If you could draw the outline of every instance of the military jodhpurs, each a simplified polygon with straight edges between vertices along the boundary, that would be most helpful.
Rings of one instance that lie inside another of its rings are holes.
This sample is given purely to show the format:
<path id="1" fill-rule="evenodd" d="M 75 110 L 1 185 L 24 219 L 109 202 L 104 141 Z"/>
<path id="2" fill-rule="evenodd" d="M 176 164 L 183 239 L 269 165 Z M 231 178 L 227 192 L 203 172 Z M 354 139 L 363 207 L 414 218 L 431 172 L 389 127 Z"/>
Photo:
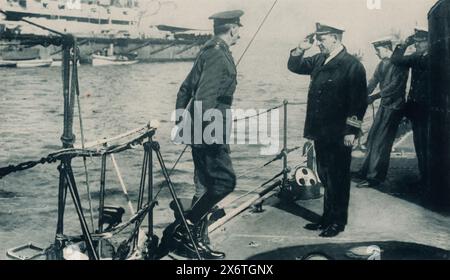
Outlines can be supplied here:
<path id="1" fill-rule="evenodd" d="M 195 193 L 193 198 L 193 202 L 192 204 L 200 198 L 206 191 L 207 190 L 205 186 L 200 182 L 197 169 L 194 169 L 194 177 Z"/>
<path id="2" fill-rule="evenodd" d="M 236 185 L 236 176 L 232 164 L 227 145 L 214 145 L 192 146 L 192 154 L 197 178 L 200 184 L 206 188 L 206 192 L 196 201 L 187 217 L 190 221 L 196 224 L 203 218 L 204 218 L 213 207 L 230 193 L 233 191 Z"/>
<path id="3" fill-rule="evenodd" d="M 350 193 L 350 174 L 351 154 L 352 148 L 344 146 L 344 140 L 343 139 L 331 140 L 316 140 L 315 143 L 316 158 L 318 175 L 325 189 L 324 200 L 324 209 L 321 223 L 325 225 L 336 224 L 344 226 L 347 224 L 349 199 Z"/>
<path id="4" fill-rule="evenodd" d="M 381 106 L 376 115 L 368 136 L 367 149 L 367 153 L 359 173 L 365 177 L 370 181 L 383 182 L 386 178 L 389 166 L 391 152 L 395 139 L 399 125 L 402 119 L 403 114 L 402 110 L 395 110 Z"/>

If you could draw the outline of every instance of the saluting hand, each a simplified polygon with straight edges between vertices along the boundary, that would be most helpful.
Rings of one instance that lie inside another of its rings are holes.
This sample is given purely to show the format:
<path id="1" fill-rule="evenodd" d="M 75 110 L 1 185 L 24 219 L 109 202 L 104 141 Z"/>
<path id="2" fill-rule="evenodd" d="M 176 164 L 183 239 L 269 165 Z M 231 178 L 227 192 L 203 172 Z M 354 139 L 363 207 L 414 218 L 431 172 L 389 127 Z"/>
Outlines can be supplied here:
<path id="1" fill-rule="evenodd" d="M 414 35 L 410 35 L 412 36 L 407 37 L 405 41 L 405 45 L 408 46 L 409 46 L 415 43 Z"/>
<path id="2" fill-rule="evenodd" d="M 356 138 L 355 135 L 346 135 L 344 138 L 344 145 L 347 147 L 353 147 L 355 143 Z"/>
<path id="3" fill-rule="evenodd" d="M 303 50 L 305 51 L 310 49 L 312 46 L 314 42 L 314 33 L 312 33 L 308 35 L 299 43 L 298 49 Z"/>

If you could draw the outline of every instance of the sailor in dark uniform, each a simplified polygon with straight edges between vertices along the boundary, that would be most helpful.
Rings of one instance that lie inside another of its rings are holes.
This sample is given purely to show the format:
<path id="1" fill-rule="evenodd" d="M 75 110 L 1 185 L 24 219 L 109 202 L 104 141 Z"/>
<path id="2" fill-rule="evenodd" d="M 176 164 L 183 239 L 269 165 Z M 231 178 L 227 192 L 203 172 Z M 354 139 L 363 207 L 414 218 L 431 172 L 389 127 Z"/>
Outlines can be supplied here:
<path id="1" fill-rule="evenodd" d="M 406 67 L 412 69 L 410 93 L 407 98 L 406 107 L 406 115 L 411 120 L 413 133 L 414 143 L 421 177 L 419 183 L 421 187 L 426 186 L 427 174 L 426 162 L 427 140 L 427 136 L 428 126 L 427 121 L 428 115 L 427 111 L 428 103 L 429 74 L 430 70 L 428 48 L 428 31 L 424 28 L 416 28 L 414 34 L 406 39 L 405 43 L 397 46 L 392 56 L 391 60 L 393 64 L 402 67 Z M 414 43 L 416 51 L 410 55 L 405 55 L 407 48 Z M 423 188 L 421 191 L 425 191 Z"/>
<path id="2" fill-rule="evenodd" d="M 193 233 L 196 244 L 202 257 L 206 259 L 220 259 L 225 257 L 224 253 L 212 250 L 207 244 L 205 234 L 206 218 L 211 209 L 220 201 L 235 189 L 236 177 L 230 157 L 229 140 L 232 119 L 231 114 L 227 114 L 231 107 L 237 83 L 237 77 L 236 67 L 229 47 L 235 45 L 239 38 L 240 18 L 244 13 L 239 10 L 218 13 L 210 17 L 214 22 L 214 37 L 203 46 L 192 69 L 181 86 L 177 96 L 176 109 L 186 109 L 191 113 L 192 126 L 190 143 L 192 147 L 192 153 L 195 169 L 196 195 L 193 200 L 193 204 L 186 217 Z M 190 257 L 195 257 L 195 251 L 186 231 L 177 220 L 165 230 L 161 245 L 169 250 L 176 249 L 176 251 Z M 203 137 L 197 138 L 195 126 L 201 125 L 201 137 L 209 123 L 203 120 L 205 112 L 211 109 L 215 109 L 221 112 L 223 120 L 223 132 L 215 131 L 216 139 L 211 142 Z"/>
<path id="3" fill-rule="evenodd" d="M 358 187 L 376 187 L 385 180 L 389 166 L 390 156 L 393 145 L 399 125 L 403 116 L 403 110 L 405 101 L 406 85 L 408 78 L 408 68 L 396 66 L 391 62 L 392 50 L 392 42 L 390 38 L 378 40 L 372 43 L 381 61 L 378 65 L 373 76 L 368 85 L 368 93 L 371 94 L 368 98 L 368 103 L 371 104 L 376 100 L 381 98 L 381 104 L 376 115 L 372 126 L 369 132 L 366 157 L 360 170 L 354 175 L 359 179 L 363 179 L 363 181 L 358 183 Z M 380 91 L 374 94 L 372 94 L 379 84 Z"/>
<path id="4" fill-rule="evenodd" d="M 325 188 L 324 205 L 324 211 L 320 222 L 306 225 L 305 229 L 314 230 L 321 230 L 320 237 L 333 237 L 344 231 L 347 221 L 350 190 L 350 169 L 352 148 L 356 139 L 360 136 L 362 120 L 367 107 L 367 86 L 365 69 L 358 59 L 348 53 L 342 43 L 343 29 L 317 23 L 315 34 L 310 35 L 295 49 L 291 51 L 288 66 L 289 71 L 302 75 L 310 75 L 311 81 L 308 96 L 308 101 L 304 132 L 304 137 L 313 140 L 317 157 L 317 166 L 320 179 Z M 316 37 L 321 53 L 310 57 L 304 57 L 304 52 L 312 47 L 314 35 Z"/>

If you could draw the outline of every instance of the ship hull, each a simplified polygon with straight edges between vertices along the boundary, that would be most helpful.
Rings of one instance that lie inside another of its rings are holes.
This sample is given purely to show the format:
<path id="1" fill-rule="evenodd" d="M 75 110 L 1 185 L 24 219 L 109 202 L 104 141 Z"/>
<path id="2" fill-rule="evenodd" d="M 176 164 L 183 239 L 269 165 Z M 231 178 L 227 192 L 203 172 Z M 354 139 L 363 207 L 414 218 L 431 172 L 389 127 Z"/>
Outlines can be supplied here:
<path id="1" fill-rule="evenodd" d="M 134 59 L 144 62 L 161 62 L 184 61 L 191 61 L 195 59 L 200 49 L 207 40 L 176 40 L 154 39 L 119 39 L 97 38 L 77 38 L 80 52 L 80 62 L 83 64 L 92 64 L 92 54 L 100 53 L 109 48 L 112 43 L 114 46 L 115 54 L 126 55 L 132 55 Z M 8 38 L 4 36 L 0 38 L 0 58 L 3 53 L 10 53 L 11 46 L 26 46 L 33 49 L 39 49 L 41 58 L 53 58 L 55 61 L 61 59 L 61 47 L 51 45 L 49 46 L 41 45 L 43 39 L 38 36 L 26 36 Z"/>
<path id="2" fill-rule="evenodd" d="M 53 59 L 43 59 L 45 60 L 38 59 L 34 59 L 36 60 L 32 60 L 18 61 L 16 65 L 17 68 L 26 68 L 43 67 L 50 67 L 53 61 L 51 60 Z"/>

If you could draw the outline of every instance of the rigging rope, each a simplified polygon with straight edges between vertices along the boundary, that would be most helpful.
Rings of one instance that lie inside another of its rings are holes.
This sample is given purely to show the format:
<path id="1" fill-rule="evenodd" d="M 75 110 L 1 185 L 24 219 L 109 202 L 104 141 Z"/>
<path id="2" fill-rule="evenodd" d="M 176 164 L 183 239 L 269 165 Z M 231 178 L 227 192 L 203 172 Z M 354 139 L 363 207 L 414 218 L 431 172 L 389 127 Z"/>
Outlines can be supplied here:
<path id="1" fill-rule="evenodd" d="M 80 127 L 82 149 L 86 148 L 85 147 L 84 127 L 83 124 L 81 104 L 80 99 L 80 92 L 78 80 L 78 70 L 77 66 L 78 60 L 78 55 L 79 51 L 75 40 L 73 51 L 72 64 L 73 70 L 72 75 L 72 86 L 73 86 L 72 90 L 75 90 L 77 102 L 78 112 Z M 87 162 L 86 157 L 83 157 L 83 162 L 85 174 L 86 186 L 86 190 L 88 195 L 88 199 L 90 218 L 91 226 L 92 230 L 95 228 L 94 225 L 92 202 L 92 198 L 90 188 L 89 176 L 87 166 Z"/>
<path id="2" fill-rule="evenodd" d="M 234 119 L 233 122 L 237 122 L 254 118 L 267 113 L 272 111 L 273 110 L 278 109 L 284 106 L 284 104 L 282 104 L 268 109 L 262 112 L 260 112 L 256 114 L 251 116 L 247 116 L 239 119 Z"/>
<path id="3" fill-rule="evenodd" d="M 252 38 L 247 46 L 239 59 L 236 64 L 236 66 L 239 65 L 239 64 L 248 50 L 255 39 L 257 35 L 261 29 L 267 19 L 271 13 L 278 1 L 279 0 L 275 0 L 273 4 L 269 10 L 266 14 L 263 20 L 259 26 L 257 30 L 254 34 Z"/>

